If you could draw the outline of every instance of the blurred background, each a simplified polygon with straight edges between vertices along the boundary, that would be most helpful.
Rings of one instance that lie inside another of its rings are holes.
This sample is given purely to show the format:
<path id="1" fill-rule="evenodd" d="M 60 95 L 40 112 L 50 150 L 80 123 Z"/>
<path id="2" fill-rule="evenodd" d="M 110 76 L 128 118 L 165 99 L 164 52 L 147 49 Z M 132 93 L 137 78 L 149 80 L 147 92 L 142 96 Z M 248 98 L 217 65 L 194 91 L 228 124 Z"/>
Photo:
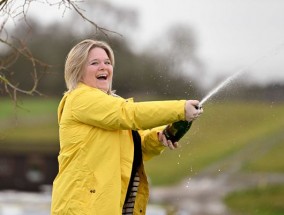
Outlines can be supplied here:
<path id="1" fill-rule="evenodd" d="M 138 101 L 173 99 L 202 99 L 213 89 L 229 77 L 237 73 L 241 74 L 203 104 L 204 114 L 193 125 L 191 129 L 180 142 L 181 147 L 174 151 L 168 151 L 146 163 L 146 167 L 151 185 L 148 215 L 237 215 L 241 214 L 276 215 L 284 214 L 283 198 L 284 194 L 284 70 L 284 2 L 280 0 L 249 0 L 245 1 L 227 0 L 183 0 L 171 1 L 167 0 L 143 1 L 120 0 L 90 1 L 61 1 L 53 0 L 9 1 L 1 0 L 0 5 L 0 97 L 0 215 L 14 215 L 49 214 L 52 183 L 58 169 L 57 157 L 59 150 L 57 115 L 57 106 L 66 88 L 64 81 L 64 64 L 67 53 L 78 42 L 87 38 L 94 38 L 107 41 L 114 50 L 116 61 L 114 72 L 113 87 L 119 95 L 126 98 L 133 97 Z"/>

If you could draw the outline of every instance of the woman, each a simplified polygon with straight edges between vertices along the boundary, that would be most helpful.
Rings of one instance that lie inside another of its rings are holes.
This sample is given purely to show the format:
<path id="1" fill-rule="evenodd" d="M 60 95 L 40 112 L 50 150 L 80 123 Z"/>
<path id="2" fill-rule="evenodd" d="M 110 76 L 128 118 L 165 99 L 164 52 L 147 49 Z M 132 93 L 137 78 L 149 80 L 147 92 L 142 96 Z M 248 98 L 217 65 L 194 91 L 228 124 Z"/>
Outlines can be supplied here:
<path id="1" fill-rule="evenodd" d="M 167 140 L 161 132 L 166 124 L 181 120 L 194 120 L 203 112 L 194 108 L 200 103 L 195 100 L 144 102 L 135 103 L 131 99 L 127 100 L 117 96 L 112 91 L 113 68 L 115 63 L 113 52 L 109 45 L 101 41 L 89 40 L 84 40 L 73 47 L 67 57 L 65 67 L 65 79 L 68 90 L 60 102 L 58 109 L 59 130 L 60 138 L 59 171 L 53 185 L 52 202 L 52 214 L 81 215 L 108 215 L 131 214 L 145 214 L 149 193 L 147 180 L 144 169 L 143 161 L 161 153 L 166 146 L 173 150 L 178 144 Z"/>

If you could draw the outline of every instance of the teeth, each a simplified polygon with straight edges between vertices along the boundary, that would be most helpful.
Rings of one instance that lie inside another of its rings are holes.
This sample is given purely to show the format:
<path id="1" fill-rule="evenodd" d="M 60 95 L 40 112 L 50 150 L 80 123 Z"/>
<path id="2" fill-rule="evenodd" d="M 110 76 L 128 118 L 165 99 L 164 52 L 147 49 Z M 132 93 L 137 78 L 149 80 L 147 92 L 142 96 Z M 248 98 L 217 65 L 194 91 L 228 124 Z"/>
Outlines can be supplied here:
<path id="1" fill-rule="evenodd" d="M 107 77 L 107 75 L 105 74 L 100 74 L 102 75 L 98 75 L 97 78 L 100 79 L 106 79 Z"/>

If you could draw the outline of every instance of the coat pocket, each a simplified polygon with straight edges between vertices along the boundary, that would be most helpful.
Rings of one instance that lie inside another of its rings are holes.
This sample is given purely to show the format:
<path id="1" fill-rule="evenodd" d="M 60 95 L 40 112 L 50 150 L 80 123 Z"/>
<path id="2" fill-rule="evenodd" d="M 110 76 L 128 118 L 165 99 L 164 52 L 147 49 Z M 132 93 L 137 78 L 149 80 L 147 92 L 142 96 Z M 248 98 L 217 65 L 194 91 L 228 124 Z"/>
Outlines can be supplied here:
<path id="1" fill-rule="evenodd" d="M 96 186 L 95 179 L 92 173 L 82 173 L 81 171 L 80 177 L 76 176 L 78 174 L 74 174 L 73 180 L 73 186 L 70 186 L 70 190 L 66 193 L 67 201 L 68 201 L 66 205 L 66 215 L 80 214 L 81 215 L 93 215 L 97 214 L 95 208 L 97 198 L 99 194 L 98 190 Z"/>

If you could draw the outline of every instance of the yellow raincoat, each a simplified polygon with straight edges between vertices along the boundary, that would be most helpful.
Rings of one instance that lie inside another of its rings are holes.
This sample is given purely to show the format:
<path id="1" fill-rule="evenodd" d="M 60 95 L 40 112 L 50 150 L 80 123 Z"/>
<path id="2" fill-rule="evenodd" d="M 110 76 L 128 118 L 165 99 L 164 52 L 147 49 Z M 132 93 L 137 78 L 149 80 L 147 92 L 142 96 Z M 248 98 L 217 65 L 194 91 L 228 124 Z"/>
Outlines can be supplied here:
<path id="1" fill-rule="evenodd" d="M 131 130 L 138 130 L 141 137 L 143 160 L 147 160 L 156 155 L 160 154 L 164 148 L 157 138 L 157 131 L 161 131 L 161 127 L 156 127 L 180 120 L 184 120 L 184 109 L 185 101 L 134 102 L 130 100 L 126 100 L 122 98 L 109 95 L 98 89 L 80 83 L 76 89 L 69 93 L 65 94 L 60 103 L 58 109 L 59 131 L 60 137 L 59 172 L 53 184 L 51 214 L 54 215 L 121 215 L 131 173 L 134 153 L 134 148 Z M 145 214 L 149 193 L 147 180 L 142 162 L 142 164 L 138 171 L 140 178 L 140 182 L 134 208 L 134 214 Z"/>

